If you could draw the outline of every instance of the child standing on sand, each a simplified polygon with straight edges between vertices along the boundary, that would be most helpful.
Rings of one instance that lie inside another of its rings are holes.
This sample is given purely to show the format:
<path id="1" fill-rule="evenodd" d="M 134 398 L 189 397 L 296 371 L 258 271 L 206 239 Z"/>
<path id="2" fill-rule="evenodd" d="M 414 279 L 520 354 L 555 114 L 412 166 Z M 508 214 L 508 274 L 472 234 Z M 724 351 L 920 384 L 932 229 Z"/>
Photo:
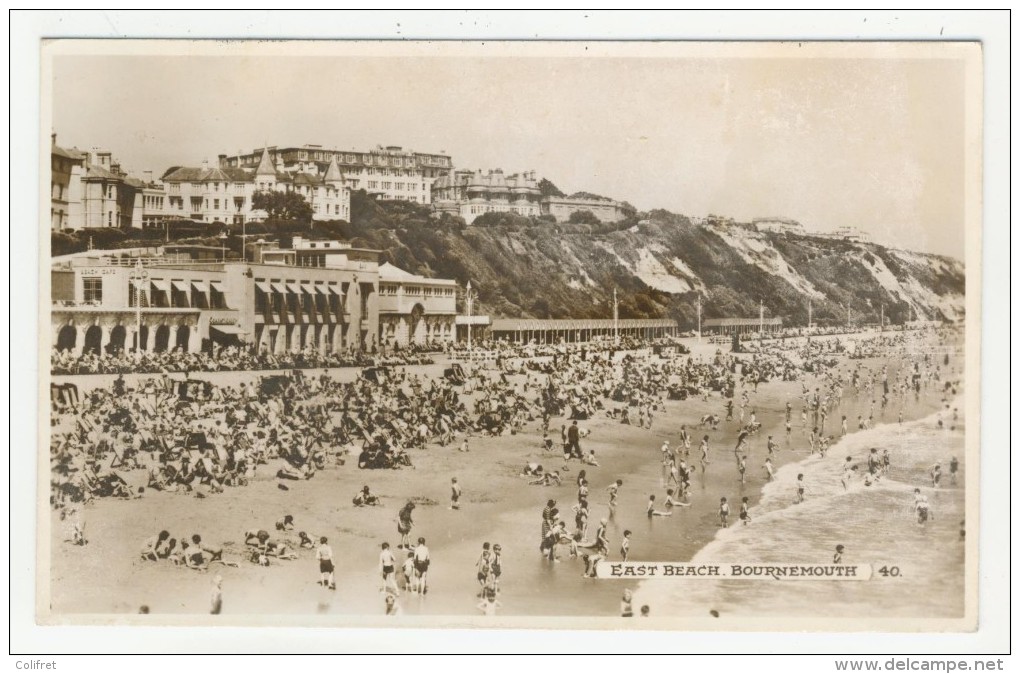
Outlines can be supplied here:
<path id="1" fill-rule="evenodd" d="M 746 480 L 746 464 L 747 456 L 743 455 L 738 459 L 737 466 L 738 472 L 740 476 L 740 480 L 741 484 L 745 484 Z"/>
<path id="2" fill-rule="evenodd" d="M 726 497 L 721 497 L 719 509 L 720 527 L 724 528 L 728 527 L 729 505 Z"/>
<path id="3" fill-rule="evenodd" d="M 210 613 L 214 615 L 219 615 L 222 611 L 222 605 L 223 601 L 222 594 L 222 576 L 216 575 L 213 580 L 213 587 L 211 596 Z"/>
<path id="4" fill-rule="evenodd" d="M 457 478 L 453 477 L 451 480 L 451 501 L 450 510 L 456 510 L 460 509 L 459 501 L 461 496 L 462 490 L 458 483 Z"/>
<path id="5" fill-rule="evenodd" d="M 335 590 L 334 566 L 333 561 L 333 553 L 331 548 L 328 544 L 327 537 L 324 536 L 320 538 L 320 544 L 316 551 L 316 557 L 319 562 L 320 574 L 320 579 L 319 584 L 326 587 L 331 590 Z"/>

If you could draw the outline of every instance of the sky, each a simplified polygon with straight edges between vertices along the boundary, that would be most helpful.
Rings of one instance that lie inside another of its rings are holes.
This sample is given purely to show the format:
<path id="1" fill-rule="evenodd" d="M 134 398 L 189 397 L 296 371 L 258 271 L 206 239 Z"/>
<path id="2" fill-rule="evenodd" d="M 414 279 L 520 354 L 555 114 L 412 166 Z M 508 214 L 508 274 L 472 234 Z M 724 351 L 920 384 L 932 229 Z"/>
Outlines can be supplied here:
<path id="1" fill-rule="evenodd" d="M 450 154 L 457 168 L 535 171 L 568 193 L 583 190 L 630 202 L 640 210 L 663 208 L 697 218 L 712 213 L 744 220 L 769 216 L 794 218 L 810 230 L 829 231 L 844 226 L 859 227 L 880 243 L 963 258 L 965 203 L 965 72 L 962 60 L 857 58 L 705 58 L 434 56 L 429 57 L 236 55 L 58 55 L 53 58 L 52 126 L 62 147 L 105 147 L 134 175 L 151 169 L 157 176 L 172 165 L 190 165 L 262 146 L 317 144 L 330 148 L 367 150 L 379 144 Z"/>

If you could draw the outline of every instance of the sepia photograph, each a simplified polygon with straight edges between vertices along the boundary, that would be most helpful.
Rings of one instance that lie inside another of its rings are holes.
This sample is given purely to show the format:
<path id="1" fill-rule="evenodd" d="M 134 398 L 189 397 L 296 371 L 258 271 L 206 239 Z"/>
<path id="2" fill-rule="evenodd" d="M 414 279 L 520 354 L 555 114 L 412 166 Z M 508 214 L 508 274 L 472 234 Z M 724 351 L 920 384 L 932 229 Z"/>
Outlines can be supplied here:
<path id="1" fill-rule="evenodd" d="M 94 39 L 46 38 L 39 44 L 39 427 L 36 486 L 35 621 L 46 626 L 298 627 L 750 632 L 972 632 L 979 627 L 979 519 L 982 403 L 983 59 L 981 42 L 762 42 Z"/>

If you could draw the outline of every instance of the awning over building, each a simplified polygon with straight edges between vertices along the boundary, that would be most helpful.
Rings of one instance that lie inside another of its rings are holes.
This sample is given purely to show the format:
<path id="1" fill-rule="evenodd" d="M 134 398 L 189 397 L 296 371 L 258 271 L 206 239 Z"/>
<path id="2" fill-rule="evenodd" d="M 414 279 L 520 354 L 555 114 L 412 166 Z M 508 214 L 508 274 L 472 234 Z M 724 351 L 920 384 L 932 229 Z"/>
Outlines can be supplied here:
<path id="1" fill-rule="evenodd" d="M 271 285 L 273 292 L 284 294 L 288 291 L 283 283 L 272 283 Z"/>
<path id="2" fill-rule="evenodd" d="M 255 284 L 257 289 L 264 293 L 268 294 L 272 292 L 272 288 L 268 282 L 256 282 Z"/>
<path id="3" fill-rule="evenodd" d="M 338 296 L 342 296 L 343 294 L 342 290 L 337 286 L 335 285 L 329 285 L 328 288 L 331 293 Z"/>
<path id="4" fill-rule="evenodd" d="M 314 292 L 313 288 L 311 283 L 301 283 L 300 285 L 302 292 L 309 294 L 313 294 Z"/>
<path id="5" fill-rule="evenodd" d="M 301 290 L 298 283 L 286 283 L 287 290 L 291 293 L 296 294 L 300 294 Z"/>
<path id="6" fill-rule="evenodd" d="M 169 281 L 163 280 L 155 280 L 151 282 L 157 289 L 165 293 L 169 293 L 171 288 Z"/>
<path id="7" fill-rule="evenodd" d="M 320 294 L 327 295 L 329 294 L 326 286 L 322 284 L 317 284 L 314 286 L 316 291 Z"/>
<path id="8" fill-rule="evenodd" d="M 212 289 L 221 294 L 224 292 L 223 283 L 220 281 L 210 281 L 210 285 Z"/>
<path id="9" fill-rule="evenodd" d="M 242 335 L 247 334 L 240 326 L 234 325 L 210 325 L 210 330 L 218 332 L 225 335 Z"/>
<path id="10" fill-rule="evenodd" d="M 201 293 L 208 293 L 208 287 L 206 281 L 192 281 L 191 283 L 193 287 Z"/>
<path id="11" fill-rule="evenodd" d="M 190 289 L 188 283 L 183 281 L 175 280 L 172 283 L 174 289 L 178 291 L 187 293 Z"/>

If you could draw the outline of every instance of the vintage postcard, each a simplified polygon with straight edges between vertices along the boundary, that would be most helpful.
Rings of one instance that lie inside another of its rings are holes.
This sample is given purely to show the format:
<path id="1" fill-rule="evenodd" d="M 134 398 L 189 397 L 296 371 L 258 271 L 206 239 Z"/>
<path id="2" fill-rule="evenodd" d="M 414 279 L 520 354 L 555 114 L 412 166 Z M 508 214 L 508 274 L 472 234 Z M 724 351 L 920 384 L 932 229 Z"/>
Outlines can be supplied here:
<path id="1" fill-rule="evenodd" d="M 37 622 L 44 624 L 245 625 L 831 631 L 971 631 L 977 628 L 982 62 L 979 43 L 348 42 L 59 39 L 42 42 L 41 211 L 40 313 L 42 417 L 39 442 Z"/>

